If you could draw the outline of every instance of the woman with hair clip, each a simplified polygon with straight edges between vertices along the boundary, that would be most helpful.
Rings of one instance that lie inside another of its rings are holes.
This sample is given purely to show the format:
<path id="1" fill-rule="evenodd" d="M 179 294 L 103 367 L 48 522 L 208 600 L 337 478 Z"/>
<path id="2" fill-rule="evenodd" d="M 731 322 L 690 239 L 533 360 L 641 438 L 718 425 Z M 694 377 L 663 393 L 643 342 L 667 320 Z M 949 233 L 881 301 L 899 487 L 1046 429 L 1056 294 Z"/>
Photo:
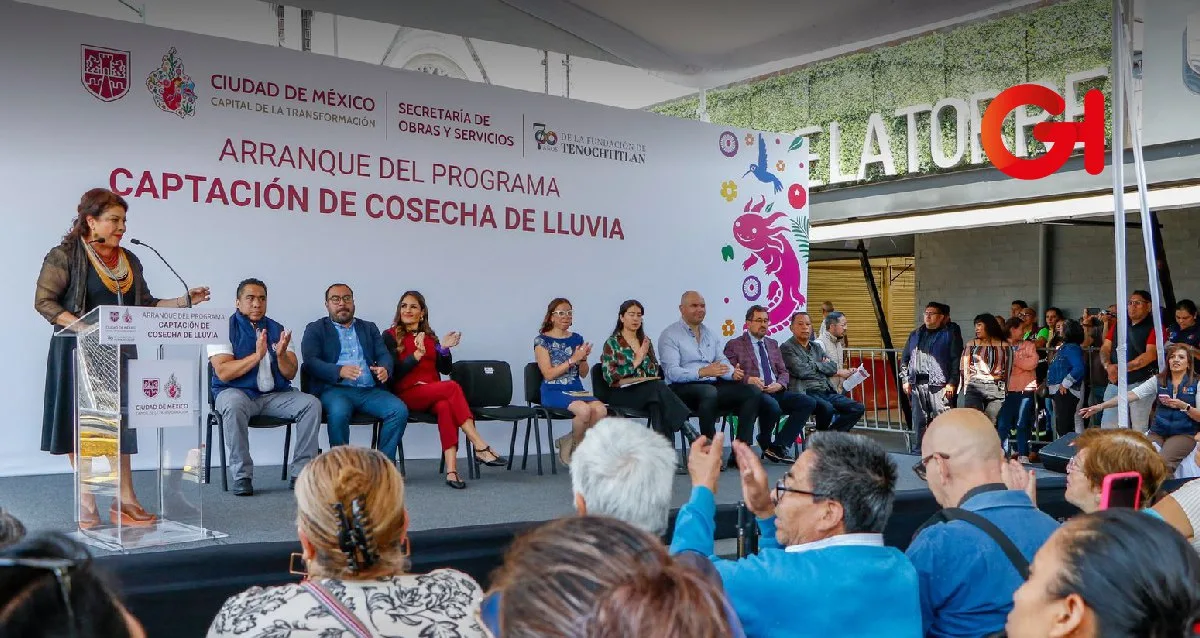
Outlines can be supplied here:
<path id="1" fill-rule="evenodd" d="M 613 388 L 609 399 L 610 405 L 646 411 L 651 415 L 650 420 L 655 429 L 669 440 L 682 428 L 690 441 L 698 436 L 687 424 L 691 409 L 664 382 L 651 340 L 644 332 L 644 308 L 638 300 L 627 300 L 621 304 L 616 324 L 611 335 L 604 343 L 600 361 L 602 365 L 603 381 Z"/>
<path id="2" fill-rule="evenodd" d="M 582 380 L 589 374 L 588 356 L 592 353 L 592 345 L 584 340 L 582 336 L 569 330 L 573 323 L 573 310 L 570 301 L 564 298 L 555 298 L 549 303 L 534 344 L 535 359 L 543 379 L 540 390 L 541 403 L 544 407 L 570 411 L 573 415 L 571 431 L 554 442 L 563 465 L 569 465 L 573 449 L 581 441 L 590 427 L 607 415 L 607 407 L 584 388 Z"/>
<path id="3" fill-rule="evenodd" d="M 459 384 L 452 380 L 442 380 L 441 375 L 450 373 L 452 366 L 451 349 L 460 343 L 461 333 L 454 331 L 447 333 L 441 342 L 430 326 L 427 305 L 424 296 L 418 291 L 406 291 L 398 303 L 392 327 L 383 333 L 384 345 L 395 354 L 395 371 L 392 377 L 392 390 L 411 410 L 430 411 L 436 415 L 446 472 L 445 484 L 457 490 L 468 487 L 457 472 L 458 433 L 460 428 L 476 449 L 476 465 L 503 466 L 508 462 L 492 450 L 486 440 L 479 434 L 470 408 Z"/>
<path id="4" fill-rule="evenodd" d="M 128 204 L 123 198 L 107 189 L 95 188 L 82 195 L 71 227 L 58 245 L 50 250 L 45 257 L 37 280 L 34 309 L 54 327 L 47 360 L 41 449 L 55 455 L 67 455 L 72 465 L 76 465 L 75 399 L 74 357 L 76 340 L 56 335 L 98 306 L 115 305 L 181 308 L 207 301 L 210 296 L 208 287 L 191 288 L 186 296 L 170 299 L 158 299 L 151 294 L 144 277 L 140 261 L 135 254 L 119 247 L 126 230 Z M 148 526 L 157 523 L 157 517 L 143 508 L 134 492 L 130 456 L 138 452 L 136 431 L 126 428 L 126 420 L 123 416 L 116 427 L 121 428 L 119 469 L 121 497 L 119 510 L 115 498 L 109 511 L 110 522 L 127 526 Z M 77 522 L 80 529 L 90 529 L 102 524 L 94 494 L 84 490 L 80 495 Z M 129 360 L 137 356 L 133 346 L 120 346 L 122 377 Z M 125 405 L 127 397 L 123 386 L 120 398 L 121 407 Z"/>
<path id="5" fill-rule="evenodd" d="M 1141 476 L 1140 508 L 1152 516 L 1161 517 L 1159 513 L 1152 509 L 1168 476 L 1166 466 L 1151 442 L 1143 433 L 1128 429 L 1106 429 L 1092 428 L 1085 431 L 1070 444 L 1077 449 L 1066 467 L 1067 481 L 1064 496 L 1067 501 L 1086 514 L 1100 509 L 1104 478 L 1113 473 L 1136 472 Z M 1005 481 L 1009 488 L 1024 490 L 1033 502 L 1037 503 L 1034 471 L 1026 469 L 1015 461 L 1009 461 L 1008 466 L 1002 469 Z"/>
<path id="6" fill-rule="evenodd" d="M 0 619 L 0 635 L 27 638 L 145 638 L 146 634 L 138 620 L 126 609 L 105 577 L 96 570 L 85 547 L 63 535 L 55 533 L 45 533 L 29 537 L 0 551 Z"/>
<path id="7" fill-rule="evenodd" d="M 1059 346 L 1049 366 L 1047 374 L 1047 390 L 1053 405 L 1053 412 L 1056 436 L 1061 437 L 1076 430 L 1076 409 L 1082 397 L 1083 385 L 1088 371 L 1082 346 L 1085 336 L 1083 326 L 1074 319 L 1058 321 L 1056 339 Z"/>
<path id="8" fill-rule="evenodd" d="M 1029 579 L 1014 593 L 1014 605 L 1009 613 L 1004 636 L 1011 638 L 1180 638 L 1196 636 L 1200 617 L 1200 558 L 1177 531 L 1159 519 L 1126 509 L 1116 508 L 1077 516 L 1063 525 L 1041 547 L 1032 562 Z"/>
<path id="9" fill-rule="evenodd" d="M 381 636 L 414 638 L 438 635 L 476 638 L 485 635 L 474 615 L 483 595 L 477 583 L 465 573 L 443 568 L 422 575 L 405 573 L 409 553 L 408 520 L 403 479 L 393 463 L 379 450 L 353 446 L 338 446 L 314 459 L 301 473 L 295 486 L 298 534 L 303 553 L 292 556 L 303 560 L 302 583 L 266 588 L 256 586 L 227 600 L 209 627 L 208 638 L 266 638 L 278 636 L 348 636 L 359 638 Z"/>
<path id="10" fill-rule="evenodd" d="M 479 612 L 481 619 L 492 638 L 743 638 L 741 623 L 724 595 L 718 575 L 706 557 L 689 552 L 671 557 L 660 539 L 629 524 L 608 517 L 582 516 L 559 519 L 541 526 L 514 541 Z"/>
<path id="11" fill-rule="evenodd" d="M 1196 445 L 1195 436 L 1200 425 L 1200 398 L 1189 345 L 1171 344 L 1166 347 L 1167 370 L 1147 380 L 1130 391 L 1127 398 L 1129 402 L 1152 400 L 1157 395 L 1158 405 L 1148 432 L 1149 439 L 1161 448 L 1160 453 L 1168 468 L 1170 474 L 1174 473 L 1181 460 L 1191 452 Z M 1084 408 L 1078 413 L 1085 419 L 1103 410 L 1118 405 L 1115 397 L 1101 403 Z"/>
<path id="12" fill-rule="evenodd" d="M 975 337 L 964 346 L 960 368 L 963 378 L 961 387 L 965 387 L 964 407 L 972 408 L 985 413 L 995 425 L 1005 397 L 1005 379 L 1007 375 L 1011 351 L 1001 327 L 990 314 L 981 314 L 974 318 Z"/>

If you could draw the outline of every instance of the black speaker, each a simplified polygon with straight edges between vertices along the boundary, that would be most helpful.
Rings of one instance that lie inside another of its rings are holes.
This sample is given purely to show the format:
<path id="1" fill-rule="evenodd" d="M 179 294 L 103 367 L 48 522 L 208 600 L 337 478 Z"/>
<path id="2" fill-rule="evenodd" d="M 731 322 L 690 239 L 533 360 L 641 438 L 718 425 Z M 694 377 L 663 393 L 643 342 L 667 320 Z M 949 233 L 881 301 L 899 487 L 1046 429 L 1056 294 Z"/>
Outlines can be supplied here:
<path id="1" fill-rule="evenodd" d="M 1039 456 L 1045 469 L 1056 472 L 1066 473 L 1067 465 L 1077 450 L 1071 444 L 1077 436 L 1077 433 L 1072 432 L 1066 434 L 1045 446 L 1039 451 Z"/>

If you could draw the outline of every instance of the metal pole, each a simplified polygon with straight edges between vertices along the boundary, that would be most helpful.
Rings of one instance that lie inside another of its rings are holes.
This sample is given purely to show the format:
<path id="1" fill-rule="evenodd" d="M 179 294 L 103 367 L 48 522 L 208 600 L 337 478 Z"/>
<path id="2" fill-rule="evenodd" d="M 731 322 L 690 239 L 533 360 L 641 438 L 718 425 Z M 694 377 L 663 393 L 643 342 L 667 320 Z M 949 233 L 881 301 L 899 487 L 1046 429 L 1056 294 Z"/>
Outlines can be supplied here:
<path id="1" fill-rule="evenodd" d="M 544 68 L 544 93 L 549 95 L 549 77 L 548 54 L 548 50 L 543 50 L 543 57 L 542 64 Z"/>
<path id="2" fill-rule="evenodd" d="M 465 36 L 462 37 L 462 38 L 476 66 L 480 73 L 484 83 L 491 84 L 490 79 L 479 55 L 471 39 Z"/>
<path id="3" fill-rule="evenodd" d="M 309 9 L 301 9 L 301 34 L 302 36 L 301 51 L 311 51 L 311 28 L 313 11 Z"/>
<path id="4" fill-rule="evenodd" d="M 1050 305 L 1052 278 L 1052 228 L 1040 223 L 1038 231 L 1038 250 L 1039 254 L 1038 265 L 1038 310 L 1043 316 Z"/>
<path id="5" fill-rule="evenodd" d="M 1161 234 L 1156 215 L 1148 209 L 1148 184 L 1139 128 L 1135 125 L 1130 127 L 1136 179 L 1138 190 L 1144 252 L 1152 302 L 1152 319 L 1154 327 L 1158 370 L 1165 370 L 1165 362 L 1163 317 L 1159 310 L 1164 307 L 1162 297 L 1166 292 L 1165 288 L 1170 286 L 1169 271 L 1166 267 L 1165 258 L 1159 251 L 1162 247 Z M 1133 110 L 1133 81 L 1131 59 L 1132 36 L 1122 29 L 1121 40 L 1122 65 L 1120 70 L 1125 89 L 1123 96 L 1126 109 Z M 1174 308 L 1173 289 L 1169 295 L 1170 303 L 1166 306 L 1169 313 Z M 1164 285 L 1159 279 L 1160 265 L 1168 280 Z M 1122 16 L 1123 21 L 1131 18 L 1127 14 Z M 1161 261 L 1156 257 L 1156 253 L 1161 256 Z"/>
<path id="6" fill-rule="evenodd" d="M 1124 64 L 1124 40 L 1123 36 L 1124 20 L 1122 0 L 1113 0 L 1112 11 L 1112 116 L 1111 163 L 1114 204 L 1114 228 L 1117 323 L 1115 331 L 1115 344 L 1118 371 L 1117 378 L 1117 423 L 1120 428 L 1129 428 L 1128 402 L 1127 309 L 1128 290 L 1126 264 L 1126 246 L 1124 194 L 1124 147 L 1126 116 L 1124 94 L 1124 75 L 1121 71 Z"/>
<path id="7" fill-rule="evenodd" d="M 897 358 L 878 288 L 869 259 L 868 252 L 864 241 L 860 239 L 858 243 L 858 248 L 860 263 L 868 289 L 871 295 L 873 305 L 882 342 L 886 353 L 887 363 L 898 380 Z M 912 417 L 908 395 L 899 390 L 899 402 L 906 426 L 912 427 L 911 419 Z"/>
<path id="8" fill-rule="evenodd" d="M 339 57 L 339 40 L 338 17 L 337 13 L 332 15 L 333 25 L 333 51 L 335 57 Z"/>
<path id="9" fill-rule="evenodd" d="M 565 73 L 565 97 L 569 99 L 570 97 L 570 75 L 571 69 L 570 54 L 565 54 L 563 62 Z"/>

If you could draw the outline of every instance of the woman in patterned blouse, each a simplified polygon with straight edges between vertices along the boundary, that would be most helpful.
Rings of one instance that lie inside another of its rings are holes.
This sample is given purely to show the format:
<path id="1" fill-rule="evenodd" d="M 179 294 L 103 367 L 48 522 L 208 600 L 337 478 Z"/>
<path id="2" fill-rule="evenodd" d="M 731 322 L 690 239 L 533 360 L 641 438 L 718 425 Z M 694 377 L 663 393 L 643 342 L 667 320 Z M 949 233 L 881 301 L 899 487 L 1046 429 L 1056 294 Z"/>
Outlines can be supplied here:
<path id="1" fill-rule="evenodd" d="M 647 411 L 651 416 L 650 420 L 655 429 L 671 440 L 674 432 L 684 429 L 685 436 L 694 440 L 695 432 L 687 423 L 690 413 L 688 406 L 667 385 L 661 378 L 661 372 L 650 338 L 645 335 L 643 324 L 644 308 L 638 300 L 626 300 L 620 307 L 617 322 L 612 334 L 604 343 L 601 359 L 604 381 L 612 388 L 609 405 Z"/>
<path id="2" fill-rule="evenodd" d="M 299 539 L 307 575 L 301 583 L 265 588 L 256 586 L 227 600 L 210 626 L 208 638 L 238 638 L 358 636 L 483 638 L 486 634 L 477 620 L 477 610 L 482 600 L 481 587 L 469 576 L 453 569 L 438 569 L 426 574 L 405 574 L 409 549 L 403 480 L 394 465 L 378 450 L 352 446 L 337 446 L 313 460 L 301 473 L 295 485 Z"/>

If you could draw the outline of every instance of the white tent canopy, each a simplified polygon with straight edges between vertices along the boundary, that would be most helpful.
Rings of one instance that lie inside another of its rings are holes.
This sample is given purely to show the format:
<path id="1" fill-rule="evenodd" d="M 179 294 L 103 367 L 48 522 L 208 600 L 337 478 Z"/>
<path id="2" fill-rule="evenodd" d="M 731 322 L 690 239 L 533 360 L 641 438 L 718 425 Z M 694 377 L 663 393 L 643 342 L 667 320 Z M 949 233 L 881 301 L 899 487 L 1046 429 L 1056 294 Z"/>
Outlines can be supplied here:
<path id="1" fill-rule="evenodd" d="M 316 11 L 585 57 L 640 68 L 676 83 L 697 88 L 720 86 L 844 52 L 869 47 L 955 24 L 988 18 L 1035 4 L 1042 0 L 843 0 L 839 2 L 808 0 L 559 0 L 339 0 L 290 0 L 285 4 Z"/>

